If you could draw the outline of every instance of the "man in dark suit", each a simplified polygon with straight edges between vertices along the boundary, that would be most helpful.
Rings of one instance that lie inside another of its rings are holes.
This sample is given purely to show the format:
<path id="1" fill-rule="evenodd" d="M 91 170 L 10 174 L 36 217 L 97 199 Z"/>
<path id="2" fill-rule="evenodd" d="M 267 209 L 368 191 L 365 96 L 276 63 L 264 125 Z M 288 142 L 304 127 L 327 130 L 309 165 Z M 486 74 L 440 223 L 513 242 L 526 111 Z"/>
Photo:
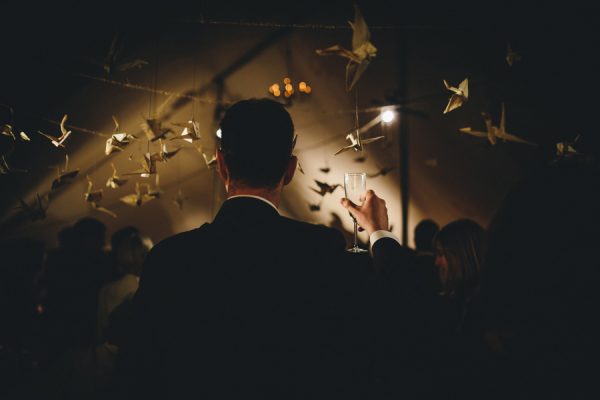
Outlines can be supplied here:
<path id="1" fill-rule="evenodd" d="M 385 202 L 369 190 L 362 207 L 356 207 L 344 199 L 342 204 L 356 215 L 370 235 L 374 257 L 348 253 L 341 232 L 326 227 L 297 221 L 281 216 L 278 211 L 283 187 L 291 181 L 297 166 L 297 159 L 292 153 L 295 140 L 292 119 L 280 103 L 265 99 L 239 101 L 227 111 L 221 123 L 222 138 L 217 154 L 218 170 L 227 190 L 227 198 L 213 222 L 169 238 L 155 246 L 147 258 L 137 294 L 133 302 L 132 330 L 129 340 L 123 346 L 120 363 L 132 397 L 185 398 L 349 398 L 368 397 L 372 378 L 373 346 L 377 332 L 377 313 L 378 279 L 375 269 L 383 269 L 394 260 L 386 260 L 385 254 L 396 254 L 401 246 L 389 231 Z"/>

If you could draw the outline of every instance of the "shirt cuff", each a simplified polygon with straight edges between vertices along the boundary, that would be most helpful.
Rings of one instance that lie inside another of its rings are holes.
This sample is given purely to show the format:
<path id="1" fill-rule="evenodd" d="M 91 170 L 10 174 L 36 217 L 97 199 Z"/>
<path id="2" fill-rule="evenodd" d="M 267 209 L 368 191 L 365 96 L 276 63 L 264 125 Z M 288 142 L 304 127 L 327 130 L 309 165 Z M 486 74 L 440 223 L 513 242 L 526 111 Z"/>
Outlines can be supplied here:
<path id="1" fill-rule="evenodd" d="M 383 230 L 379 230 L 372 233 L 369 238 L 370 244 L 370 249 L 372 249 L 372 247 L 375 243 L 377 241 L 383 238 L 390 238 L 394 240 L 399 244 L 401 244 L 399 240 L 392 232 Z"/>

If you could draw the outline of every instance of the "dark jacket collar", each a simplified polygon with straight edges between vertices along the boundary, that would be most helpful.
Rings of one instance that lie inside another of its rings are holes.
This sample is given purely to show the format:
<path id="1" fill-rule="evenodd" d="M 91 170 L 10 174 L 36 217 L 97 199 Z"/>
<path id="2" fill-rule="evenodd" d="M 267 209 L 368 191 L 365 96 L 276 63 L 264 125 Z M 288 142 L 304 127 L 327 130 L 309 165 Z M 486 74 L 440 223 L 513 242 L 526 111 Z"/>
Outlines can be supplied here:
<path id="1" fill-rule="evenodd" d="M 222 205 L 213 222 L 214 223 L 219 223 L 227 221 L 248 220 L 260 222 L 279 218 L 280 216 L 276 209 L 262 200 L 250 197 L 236 197 L 225 201 Z"/>

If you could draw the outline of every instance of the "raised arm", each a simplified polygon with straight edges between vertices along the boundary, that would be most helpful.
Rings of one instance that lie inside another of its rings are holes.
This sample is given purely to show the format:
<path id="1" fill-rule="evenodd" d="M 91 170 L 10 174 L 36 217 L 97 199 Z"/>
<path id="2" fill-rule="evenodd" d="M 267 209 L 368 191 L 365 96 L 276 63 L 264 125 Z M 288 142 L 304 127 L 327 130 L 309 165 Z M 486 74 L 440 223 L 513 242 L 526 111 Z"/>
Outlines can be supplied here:
<path id="1" fill-rule="evenodd" d="M 341 198 L 341 203 L 353 216 L 362 229 L 367 231 L 370 239 L 374 265 L 377 270 L 387 274 L 397 274 L 402 270 L 406 271 L 411 269 L 414 253 L 413 251 L 401 245 L 396 237 L 389 230 L 388 211 L 386 205 L 385 200 L 377 196 L 373 190 L 367 190 L 362 206 L 358 206 L 345 198 Z"/>

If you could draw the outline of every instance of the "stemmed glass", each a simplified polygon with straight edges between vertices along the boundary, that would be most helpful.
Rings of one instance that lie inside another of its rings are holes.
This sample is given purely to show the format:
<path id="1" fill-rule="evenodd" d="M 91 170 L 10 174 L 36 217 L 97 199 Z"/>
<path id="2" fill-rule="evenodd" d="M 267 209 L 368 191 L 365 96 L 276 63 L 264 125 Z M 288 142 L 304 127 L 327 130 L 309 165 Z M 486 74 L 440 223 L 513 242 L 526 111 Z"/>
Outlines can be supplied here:
<path id="1" fill-rule="evenodd" d="M 366 191 L 366 173 L 362 172 L 358 173 L 345 173 L 344 178 L 345 197 L 354 203 L 355 205 L 360 206 L 363 202 Z M 355 253 L 367 252 L 368 251 L 359 247 L 357 241 L 357 222 L 350 212 L 350 214 L 354 223 L 354 244 L 352 248 L 347 249 L 347 251 Z"/>

